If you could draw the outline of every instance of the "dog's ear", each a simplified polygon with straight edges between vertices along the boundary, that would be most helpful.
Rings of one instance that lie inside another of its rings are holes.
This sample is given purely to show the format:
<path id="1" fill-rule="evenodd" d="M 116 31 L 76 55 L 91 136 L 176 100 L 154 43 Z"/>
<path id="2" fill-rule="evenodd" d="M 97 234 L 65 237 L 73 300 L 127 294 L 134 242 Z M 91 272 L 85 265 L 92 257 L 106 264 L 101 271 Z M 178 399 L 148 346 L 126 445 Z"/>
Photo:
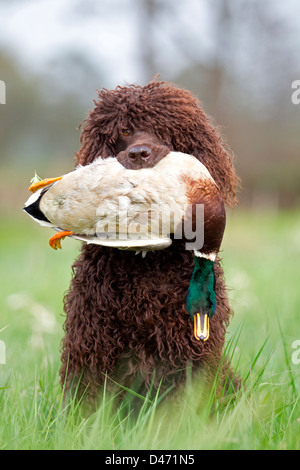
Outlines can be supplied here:
<path id="1" fill-rule="evenodd" d="M 230 207 L 237 205 L 237 192 L 240 187 L 240 180 L 234 167 L 234 156 L 232 150 L 225 142 L 219 128 L 215 125 L 204 111 L 200 102 L 198 102 L 198 119 L 195 120 L 197 130 L 193 132 L 198 138 L 198 144 L 196 145 L 194 155 L 206 166 L 213 177 L 219 188 L 225 203 Z"/>
<path id="2" fill-rule="evenodd" d="M 79 150 L 75 156 L 75 160 L 76 164 L 86 165 L 86 164 L 90 163 L 102 153 L 104 141 L 103 143 L 103 137 L 98 133 L 96 129 L 93 130 L 91 126 L 85 120 L 80 126 L 80 128 L 84 122 L 85 126 L 80 136 L 81 146 Z"/>
<path id="3" fill-rule="evenodd" d="M 230 208 L 237 204 L 237 193 L 240 187 L 240 180 L 236 173 L 234 166 L 234 157 L 232 152 L 221 140 L 219 135 L 218 139 L 214 139 L 212 148 L 209 146 L 204 148 L 202 145 L 194 150 L 192 153 L 196 157 L 206 166 L 219 188 L 224 201 Z M 214 129 L 214 134 L 217 132 Z"/>
<path id="4" fill-rule="evenodd" d="M 190 154 L 197 158 L 206 166 L 219 188 L 224 201 L 230 208 L 237 204 L 237 192 L 240 186 L 240 181 L 235 171 L 233 153 L 223 140 L 222 136 L 217 127 L 213 125 L 208 117 L 199 105 L 192 110 L 192 125 L 183 132 L 173 136 L 172 141 L 172 146 L 175 150 Z"/>
<path id="5" fill-rule="evenodd" d="M 94 119 L 94 112 L 91 112 L 88 119 L 82 122 L 80 126 L 83 128 L 80 139 L 81 143 L 81 147 L 75 156 L 75 160 L 76 164 L 86 165 L 92 162 L 98 157 L 106 158 L 113 155 L 114 144 L 116 136 L 115 137 L 116 130 L 113 121 L 111 122 L 109 127 L 104 125 L 96 119 Z"/>

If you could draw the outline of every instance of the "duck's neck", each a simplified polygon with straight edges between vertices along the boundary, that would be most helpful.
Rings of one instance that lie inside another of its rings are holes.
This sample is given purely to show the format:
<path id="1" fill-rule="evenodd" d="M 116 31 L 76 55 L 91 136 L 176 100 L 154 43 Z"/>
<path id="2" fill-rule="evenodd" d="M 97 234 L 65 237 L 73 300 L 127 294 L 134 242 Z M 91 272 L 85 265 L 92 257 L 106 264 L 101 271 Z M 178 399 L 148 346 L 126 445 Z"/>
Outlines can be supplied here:
<path id="1" fill-rule="evenodd" d="M 215 277 L 213 268 L 214 266 L 214 261 L 205 257 L 195 256 L 194 259 L 195 265 L 188 291 L 186 304 L 187 310 L 193 320 L 195 314 L 207 314 L 210 319 L 215 312 L 216 306 Z"/>

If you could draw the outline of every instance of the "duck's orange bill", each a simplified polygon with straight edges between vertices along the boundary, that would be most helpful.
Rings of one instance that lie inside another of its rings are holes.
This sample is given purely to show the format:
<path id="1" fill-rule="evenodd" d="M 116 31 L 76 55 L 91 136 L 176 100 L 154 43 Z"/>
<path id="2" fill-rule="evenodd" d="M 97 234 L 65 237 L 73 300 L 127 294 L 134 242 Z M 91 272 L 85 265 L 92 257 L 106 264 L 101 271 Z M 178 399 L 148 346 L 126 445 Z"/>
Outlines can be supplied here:
<path id="1" fill-rule="evenodd" d="M 35 192 L 36 191 L 39 189 L 55 182 L 62 179 L 62 176 L 54 178 L 48 178 L 44 179 L 32 184 L 29 188 L 29 191 Z"/>
<path id="2" fill-rule="evenodd" d="M 195 338 L 199 341 L 207 341 L 209 337 L 209 318 L 207 314 L 202 314 L 196 313 L 194 316 L 194 334 Z"/>
<path id="3" fill-rule="evenodd" d="M 73 234 L 73 232 L 69 231 L 61 231 L 56 234 L 49 239 L 49 244 L 53 249 L 57 250 L 58 248 L 61 249 L 61 239 L 62 241 L 65 237 Z"/>

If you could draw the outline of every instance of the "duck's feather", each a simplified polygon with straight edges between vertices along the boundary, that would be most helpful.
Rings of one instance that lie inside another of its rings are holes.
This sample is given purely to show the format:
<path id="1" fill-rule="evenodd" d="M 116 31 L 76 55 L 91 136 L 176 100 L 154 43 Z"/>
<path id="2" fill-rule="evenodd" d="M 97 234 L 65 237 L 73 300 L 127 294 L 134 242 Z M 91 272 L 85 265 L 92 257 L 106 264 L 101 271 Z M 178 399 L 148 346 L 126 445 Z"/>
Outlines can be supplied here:
<path id="1" fill-rule="evenodd" d="M 164 249 L 171 245 L 172 241 L 170 238 L 160 238 L 129 240 L 111 239 L 104 239 L 100 237 L 90 237 L 82 235 L 71 235 L 72 238 L 80 240 L 85 242 L 88 244 L 95 244 L 108 247 L 114 248 L 118 248 L 123 250 L 136 251 L 145 251 L 159 250 Z"/>

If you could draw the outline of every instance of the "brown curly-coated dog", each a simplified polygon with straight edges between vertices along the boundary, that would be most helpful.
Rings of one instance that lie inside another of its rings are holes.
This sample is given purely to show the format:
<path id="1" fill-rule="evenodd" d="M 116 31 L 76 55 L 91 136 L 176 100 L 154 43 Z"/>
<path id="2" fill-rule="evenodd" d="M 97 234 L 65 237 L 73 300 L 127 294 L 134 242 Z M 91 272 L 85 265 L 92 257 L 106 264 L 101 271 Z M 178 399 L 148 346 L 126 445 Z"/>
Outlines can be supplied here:
<path id="1" fill-rule="evenodd" d="M 204 343 L 196 340 L 193 334 L 193 325 L 186 309 L 186 296 L 193 269 L 193 252 L 185 250 L 182 240 L 175 240 L 168 249 L 148 253 L 145 258 L 133 252 L 84 244 L 80 255 L 73 267 L 74 274 L 69 291 L 65 298 L 66 321 L 62 355 L 61 379 L 68 390 L 80 380 L 80 391 L 87 386 L 90 397 L 96 397 L 106 375 L 122 385 L 131 386 L 136 379 L 148 388 L 153 379 L 156 386 L 162 381 L 162 390 L 172 385 L 177 386 L 185 381 L 187 371 L 192 365 L 192 370 L 205 380 L 212 380 L 221 361 L 225 335 L 231 312 L 228 304 L 222 269 L 218 259 L 215 264 L 217 309 L 211 320 L 211 331 L 209 340 Z M 152 166 L 165 154 L 166 148 L 194 155 L 207 167 L 219 187 L 225 202 L 230 206 L 235 205 L 238 181 L 229 151 L 225 147 L 221 137 L 202 109 L 197 99 L 189 92 L 166 82 L 154 81 L 143 87 L 132 85 L 109 91 L 105 89 L 99 92 L 99 98 L 85 122 L 81 138 L 82 145 L 76 157 L 78 162 L 83 165 L 90 163 L 97 157 L 115 156 L 126 168 L 135 169 Z"/>

